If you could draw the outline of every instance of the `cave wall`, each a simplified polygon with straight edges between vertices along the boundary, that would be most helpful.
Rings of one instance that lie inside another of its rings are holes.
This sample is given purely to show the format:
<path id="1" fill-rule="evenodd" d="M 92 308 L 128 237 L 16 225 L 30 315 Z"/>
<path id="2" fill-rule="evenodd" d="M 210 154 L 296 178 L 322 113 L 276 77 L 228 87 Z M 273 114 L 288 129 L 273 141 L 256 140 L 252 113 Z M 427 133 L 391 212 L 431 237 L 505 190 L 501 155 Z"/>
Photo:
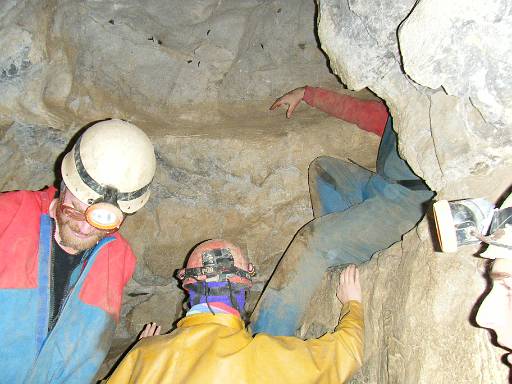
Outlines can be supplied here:
<path id="1" fill-rule="evenodd" d="M 187 2 L 162 0 L 110 2 L 86 1 L 27 1 L 0 2 L 0 90 L 0 185 L 3 191 L 23 188 L 38 189 L 52 183 L 58 173 L 56 163 L 70 140 L 83 125 L 98 119 L 117 117 L 134 122 L 147 132 L 155 145 L 158 165 L 151 199 L 145 208 L 126 221 L 121 231 L 131 242 L 137 257 L 137 269 L 125 292 L 122 320 L 116 331 L 117 338 L 133 338 L 147 321 L 158 321 L 167 329 L 182 314 L 181 302 L 184 296 L 173 277 L 174 270 L 182 266 L 185 256 L 196 243 L 212 237 L 225 237 L 241 245 L 258 268 L 251 306 L 295 232 L 312 217 L 307 184 L 308 165 L 317 156 L 328 155 L 351 159 L 367 167 L 374 166 L 378 140 L 354 127 L 306 107 L 299 109 L 292 120 L 285 119 L 282 111 L 270 113 L 268 108 L 273 99 L 289 89 L 306 84 L 340 87 L 339 80 L 328 70 L 326 57 L 319 48 L 315 32 L 315 3 L 311 1 L 191 1 Z"/>
<path id="2" fill-rule="evenodd" d="M 400 153 L 437 193 L 437 198 L 453 199 L 480 196 L 496 201 L 511 186 L 511 122 L 512 6 L 510 1 L 477 2 L 424 0 L 416 1 L 397 1 L 319 0 L 318 29 L 322 47 L 328 55 L 334 72 L 352 89 L 369 88 L 385 100 L 394 118 L 394 127 L 399 135 Z M 361 269 L 365 306 L 365 360 L 363 368 L 353 379 L 352 383 L 507 383 L 508 369 L 499 359 L 503 352 L 492 345 L 490 332 L 475 327 L 474 317 L 479 298 L 486 289 L 485 263 L 477 258 L 478 246 L 467 247 L 454 254 L 439 253 L 432 227 L 432 217 L 429 213 L 418 226 L 405 235 L 403 241 L 379 253 Z M 313 306 L 304 319 L 301 336 L 318 336 L 335 325 L 340 311 L 333 296 L 339 271 L 328 272 L 323 286 L 312 301 Z"/>
<path id="3" fill-rule="evenodd" d="M 510 85 L 512 62 L 511 54 L 512 10 L 510 1 L 497 0 L 484 3 L 460 1 L 396 1 L 380 0 L 376 2 L 327 0 L 319 2 L 318 31 L 323 49 L 329 56 L 332 69 L 349 88 L 356 90 L 368 87 L 387 102 L 394 119 L 394 126 L 400 137 L 400 152 L 417 174 L 424 178 L 432 189 L 437 191 L 439 196 L 448 198 L 483 195 L 494 199 L 510 185 L 511 143 L 512 89 Z M 495 189 L 490 191 L 485 180 L 494 179 Z"/>
<path id="4" fill-rule="evenodd" d="M 182 294 L 171 276 L 194 244 L 209 237 L 227 237 L 243 246 L 259 270 L 251 305 L 295 232 L 312 217 L 307 187 L 307 166 L 319 154 L 347 158 L 369 168 L 374 167 L 378 140 L 352 126 L 303 107 L 287 122 L 282 113 L 268 114 L 269 103 L 286 90 L 305 84 L 343 88 L 329 66 L 350 90 L 370 89 L 386 102 L 394 118 L 401 154 L 443 199 L 482 196 L 495 200 L 511 183 L 511 5 L 509 1 L 469 2 L 460 1 L 320 0 L 317 7 L 313 1 L 173 1 L 155 0 L 112 2 L 65 0 L 7 0 L 0 2 L 0 184 L 3 190 L 44 187 L 55 180 L 55 162 L 77 130 L 88 122 L 109 117 L 124 118 L 141 126 L 154 141 L 159 165 L 149 206 L 128 220 L 122 231 L 131 241 L 138 257 L 137 270 L 125 293 L 122 322 L 115 333 L 120 340 L 132 338 L 146 321 L 157 321 L 168 327 L 181 313 Z M 353 381 L 357 383 L 503 383 L 507 369 L 497 360 L 499 352 L 488 342 L 488 333 L 471 325 L 471 312 L 486 283 L 472 247 L 450 256 L 436 253 L 427 218 L 400 242 L 361 268 L 366 306 L 366 355 L 364 368 Z M 301 336 L 315 336 L 335 326 L 339 307 L 333 294 L 337 273 L 331 270 L 305 318 Z M 328 61 L 318 46 L 317 35 Z"/>
<path id="5" fill-rule="evenodd" d="M 161 121 L 168 125 L 170 120 L 179 125 L 180 120 L 201 119 L 208 122 L 212 117 L 197 112 L 197 103 L 240 102 L 278 95 L 292 85 L 336 83 L 336 79 L 328 70 L 325 57 L 318 47 L 314 30 L 315 4 L 309 0 L 295 2 L 250 0 L 245 2 L 212 0 L 174 1 L 152 0 L 116 2 L 63 0 L 5 0 L 0 5 L 0 23 L 3 33 L 0 39 L 3 53 L 0 62 L 0 79 L 2 86 L 0 109 L 3 118 L 48 125 L 60 129 L 69 129 L 71 124 L 83 124 L 110 116 Z M 194 108 L 185 108 L 193 102 Z"/>

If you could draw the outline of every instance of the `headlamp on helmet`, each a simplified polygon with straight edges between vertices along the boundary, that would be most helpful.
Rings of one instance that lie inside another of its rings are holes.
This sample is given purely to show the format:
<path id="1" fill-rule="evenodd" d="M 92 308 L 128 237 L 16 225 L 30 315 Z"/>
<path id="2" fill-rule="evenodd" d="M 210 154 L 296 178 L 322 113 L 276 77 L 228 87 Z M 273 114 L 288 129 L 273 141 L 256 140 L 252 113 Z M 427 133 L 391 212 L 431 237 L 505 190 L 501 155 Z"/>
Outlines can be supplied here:
<path id="1" fill-rule="evenodd" d="M 116 119 L 99 122 L 88 128 L 80 136 L 70 152 L 66 154 L 62 162 L 61 169 L 62 178 L 71 193 L 80 201 L 91 206 L 88 218 L 92 224 L 101 228 L 109 228 L 122 221 L 122 215 L 135 213 L 148 201 L 150 193 L 150 185 L 155 174 L 156 160 L 153 146 L 149 138 L 141 129 L 130 123 Z M 111 205 L 100 204 L 103 202 Z"/>
<path id="2" fill-rule="evenodd" d="M 104 230 L 111 230 L 118 229 L 121 225 L 124 219 L 124 215 L 118 205 L 117 200 L 118 191 L 112 187 L 105 187 L 104 195 L 92 203 L 85 212 L 87 222 L 93 227 Z"/>
<path id="3" fill-rule="evenodd" d="M 492 246 L 494 253 L 506 258 L 511 258 L 512 244 L 512 197 L 509 197 L 498 210 L 492 203 L 482 198 L 457 200 L 453 201 L 440 200 L 434 203 L 433 209 L 439 243 L 443 252 L 456 252 L 459 247 L 468 244 L 486 243 Z"/>
<path id="4" fill-rule="evenodd" d="M 184 289 L 191 284 L 198 281 L 209 282 L 227 282 L 239 284 L 249 287 L 252 285 L 252 278 L 255 274 L 254 266 L 250 263 L 242 253 L 239 247 L 224 240 L 209 240 L 196 247 L 190 256 L 186 268 L 180 269 L 177 274 L 178 278 L 182 280 Z"/>
<path id="5" fill-rule="evenodd" d="M 79 179 L 89 190 L 100 196 L 94 200 L 89 198 L 88 204 L 90 205 L 85 212 L 85 218 L 90 225 L 96 228 L 104 230 L 115 230 L 120 227 L 124 219 L 124 214 L 119 205 L 119 201 L 124 202 L 140 198 L 148 192 L 150 182 L 135 191 L 127 192 L 121 192 L 115 187 L 98 182 L 87 170 L 81 155 L 81 145 L 82 137 L 79 137 L 75 146 L 73 154 L 74 168 Z"/>

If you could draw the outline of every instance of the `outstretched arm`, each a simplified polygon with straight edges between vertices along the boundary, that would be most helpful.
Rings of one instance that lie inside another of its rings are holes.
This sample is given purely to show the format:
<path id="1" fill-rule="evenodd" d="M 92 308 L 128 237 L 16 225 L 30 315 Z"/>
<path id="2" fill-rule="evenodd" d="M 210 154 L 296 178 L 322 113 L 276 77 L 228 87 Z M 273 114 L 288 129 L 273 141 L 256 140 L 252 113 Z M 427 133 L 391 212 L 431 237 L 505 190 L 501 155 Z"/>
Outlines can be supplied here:
<path id="1" fill-rule="evenodd" d="M 382 136 L 389 114 L 384 104 L 378 101 L 357 99 L 357 98 L 321 88 L 305 86 L 293 90 L 278 98 L 269 109 L 273 110 L 282 106 L 287 106 L 287 118 L 291 117 L 293 112 L 299 103 L 303 100 L 311 106 L 321 110 L 333 116 L 357 125 L 362 129 L 375 134 Z"/>

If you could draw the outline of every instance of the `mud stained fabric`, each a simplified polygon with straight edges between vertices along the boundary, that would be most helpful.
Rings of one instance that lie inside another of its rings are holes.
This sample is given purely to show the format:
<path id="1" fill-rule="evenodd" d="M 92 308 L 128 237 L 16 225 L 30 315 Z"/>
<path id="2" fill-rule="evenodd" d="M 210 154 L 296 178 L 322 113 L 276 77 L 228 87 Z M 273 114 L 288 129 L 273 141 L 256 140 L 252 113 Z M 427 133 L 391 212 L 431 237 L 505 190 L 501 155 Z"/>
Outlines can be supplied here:
<path id="1" fill-rule="evenodd" d="M 318 88 L 306 87 L 304 99 L 307 103 L 332 115 L 356 124 L 361 128 L 382 137 L 376 164 L 377 174 L 347 161 L 330 157 L 319 157 L 312 162 L 309 169 L 309 182 L 314 218 L 299 231 L 284 254 L 265 289 L 251 318 L 253 331 L 285 336 L 295 335 L 305 311 L 314 293 L 320 285 L 327 268 L 337 265 L 360 264 L 370 260 L 373 254 L 400 240 L 402 235 L 411 229 L 424 215 L 426 204 L 434 195 L 413 172 L 404 160 L 399 157 L 395 132 L 392 126 L 393 122 L 384 105 L 380 102 L 361 100 Z M 405 181 L 420 185 L 419 189 L 413 190 L 402 185 Z"/>
<path id="2" fill-rule="evenodd" d="M 52 234 L 48 207 L 55 193 L 54 187 L 39 192 L 27 191 L 0 193 L 0 328 L 2 332 L 0 339 L 0 383 L 16 384 L 21 383 L 91 383 L 110 346 L 115 324 L 119 316 L 123 289 L 133 272 L 135 265 L 135 258 L 127 242 L 118 234 L 104 239 L 93 249 L 85 266 L 68 298 L 52 331 L 48 333 L 50 253 Z"/>
<path id="3" fill-rule="evenodd" d="M 169 335 L 157 336 L 141 340 L 123 360 L 108 381 L 107 384 L 125 384 L 129 383 L 146 384 L 162 383 L 185 384 L 218 384 L 235 383 L 239 384 L 252 383 L 265 384 L 290 383 L 299 384 L 330 383 L 337 384 L 346 382 L 361 365 L 363 353 L 363 309 L 359 302 L 351 301 L 344 306 L 339 324 L 334 333 L 325 335 L 318 339 L 304 340 L 293 337 L 274 337 L 267 334 L 260 334 L 252 337 L 238 316 L 226 314 L 197 314 L 183 318 L 178 324 L 178 328 Z"/>

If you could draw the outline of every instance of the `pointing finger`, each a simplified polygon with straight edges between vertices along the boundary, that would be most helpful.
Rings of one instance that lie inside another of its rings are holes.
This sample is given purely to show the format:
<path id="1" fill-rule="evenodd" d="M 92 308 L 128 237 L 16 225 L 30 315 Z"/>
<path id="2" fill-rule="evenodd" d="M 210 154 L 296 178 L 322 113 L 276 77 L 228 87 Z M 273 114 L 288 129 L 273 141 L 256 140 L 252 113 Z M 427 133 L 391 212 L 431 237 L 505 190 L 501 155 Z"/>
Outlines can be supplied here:
<path id="1" fill-rule="evenodd" d="M 271 107 L 268 109 L 273 110 L 283 105 L 283 101 L 281 99 L 277 99 L 271 106 Z"/>

